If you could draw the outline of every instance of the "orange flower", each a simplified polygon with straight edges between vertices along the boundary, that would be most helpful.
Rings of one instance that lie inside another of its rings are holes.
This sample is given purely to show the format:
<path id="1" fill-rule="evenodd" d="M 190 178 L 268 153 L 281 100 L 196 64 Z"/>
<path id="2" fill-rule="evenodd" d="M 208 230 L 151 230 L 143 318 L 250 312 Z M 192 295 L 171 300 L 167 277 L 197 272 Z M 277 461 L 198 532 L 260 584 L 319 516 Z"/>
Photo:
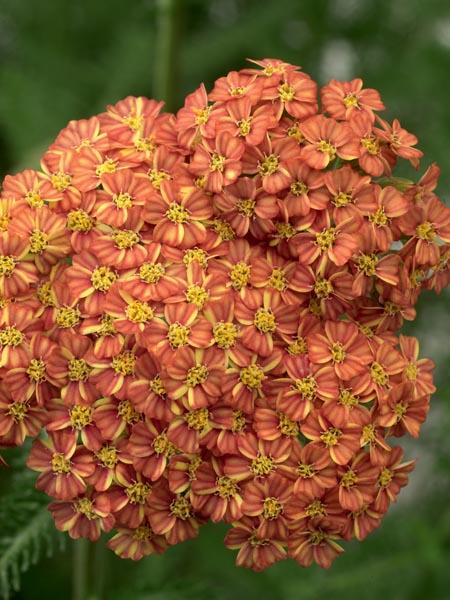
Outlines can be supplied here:
<path id="1" fill-rule="evenodd" d="M 321 90 L 321 99 L 324 110 L 332 117 L 336 119 L 341 119 L 350 120 L 355 112 L 361 111 L 369 115 L 373 121 L 374 117 L 373 111 L 377 111 L 384 110 L 385 107 L 381 100 L 377 90 L 369 88 L 363 88 L 363 80 L 358 78 L 347 82 L 341 82 L 333 79 L 325 86 Z"/>
<path id="2" fill-rule="evenodd" d="M 65 502 L 53 502 L 48 507 L 55 521 L 55 527 L 61 531 L 67 532 L 72 539 L 87 538 L 92 541 L 97 541 L 102 532 L 107 532 L 111 530 L 115 521 L 114 517 L 110 512 L 110 502 L 108 497 L 104 494 L 99 494 L 94 492 L 90 494 L 86 494 Z"/>
<path id="3" fill-rule="evenodd" d="M 36 268 L 34 264 L 24 260 L 27 255 L 29 248 L 28 240 L 8 234 L 5 236 L 0 236 L 0 297 L 10 298 L 19 296 L 28 290 L 32 284 L 36 283 L 38 279 Z"/>
<path id="4" fill-rule="evenodd" d="M 354 134 L 350 127 L 335 120 L 327 118 L 322 115 L 318 115 L 309 118 L 301 124 L 300 130 L 308 143 L 302 148 L 301 157 L 309 167 L 316 169 L 324 169 L 337 157 L 346 160 L 351 160 L 359 157 L 359 151 L 357 142 Z"/>
<path id="5" fill-rule="evenodd" d="M 289 540 L 289 556 L 296 560 L 302 567 L 308 567 L 314 562 L 323 568 L 329 568 L 336 557 L 343 552 L 343 548 L 336 541 L 340 539 L 340 528 L 330 524 L 322 524 L 318 527 L 312 524 L 302 524 L 290 533 Z"/>

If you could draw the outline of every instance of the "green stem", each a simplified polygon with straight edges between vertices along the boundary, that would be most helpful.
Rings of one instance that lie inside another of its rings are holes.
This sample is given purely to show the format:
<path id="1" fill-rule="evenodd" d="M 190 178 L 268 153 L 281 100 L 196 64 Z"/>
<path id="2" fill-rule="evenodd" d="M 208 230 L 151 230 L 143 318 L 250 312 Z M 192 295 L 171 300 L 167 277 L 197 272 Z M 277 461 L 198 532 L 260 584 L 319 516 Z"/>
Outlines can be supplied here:
<path id="1" fill-rule="evenodd" d="M 180 0 L 157 0 L 157 26 L 156 49 L 156 60 L 154 74 L 154 94 L 156 98 L 164 100 L 168 111 L 173 111 L 175 108 L 175 89 L 178 72 L 178 43 L 179 12 L 181 5 Z"/>
<path id="2" fill-rule="evenodd" d="M 86 539 L 79 539 L 74 542 L 73 551 L 73 583 L 72 596 L 73 600 L 87 600 L 88 580 L 89 550 L 89 541 Z"/>

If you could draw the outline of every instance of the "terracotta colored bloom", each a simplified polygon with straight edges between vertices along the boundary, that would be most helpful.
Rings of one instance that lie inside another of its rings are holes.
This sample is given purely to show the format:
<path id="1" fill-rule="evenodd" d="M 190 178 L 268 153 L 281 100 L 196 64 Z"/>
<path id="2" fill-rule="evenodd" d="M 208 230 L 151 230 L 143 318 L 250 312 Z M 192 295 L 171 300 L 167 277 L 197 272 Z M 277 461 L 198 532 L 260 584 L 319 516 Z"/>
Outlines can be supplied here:
<path id="1" fill-rule="evenodd" d="M 332 364 L 338 377 L 347 380 L 361 373 L 372 358 L 367 343 L 354 324 L 346 322 L 336 322 L 328 321 L 325 325 L 324 334 L 313 334 L 308 337 L 308 351 L 311 362 L 318 364 Z"/>
<path id="2" fill-rule="evenodd" d="M 358 384 L 359 389 L 367 394 L 374 390 L 380 400 L 384 398 L 391 387 L 391 378 L 401 372 L 405 367 L 405 361 L 397 350 L 390 343 L 382 343 L 375 349 L 373 358 L 365 372 L 359 375 Z"/>
<path id="3" fill-rule="evenodd" d="M 276 472 L 280 465 L 285 462 L 290 453 L 291 444 L 291 440 L 284 438 L 279 438 L 273 441 L 260 440 L 253 433 L 239 439 L 239 455 L 227 457 L 224 468 L 226 474 L 231 477 L 239 481 L 244 481 L 250 479 L 254 479 L 265 478 Z"/>
<path id="4" fill-rule="evenodd" d="M 216 348 L 198 349 L 192 350 L 186 347 L 179 350 L 173 362 L 165 367 L 162 374 L 162 378 L 166 391 L 172 399 L 180 401 L 190 410 L 204 407 L 214 403 L 215 399 L 221 395 L 221 382 L 225 367 L 222 352 Z"/>
<path id="5" fill-rule="evenodd" d="M 248 145 L 257 146 L 262 142 L 268 130 L 275 128 L 277 124 L 277 120 L 275 116 L 273 107 L 269 105 L 262 105 L 253 110 L 252 102 L 248 97 L 244 97 L 232 102 L 227 103 L 224 110 L 226 111 L 223 116 L 219 116 L 215 110 L 212 115 L 217 120 L 216 131 L 227 131 L 232 135 L 243 139 Z"/>
<path id="6" fill-rule="evenodd" d="M 294 118 L 304 119 L 316 113 L 317 111 L 317 83 L 304 73 L 300 73 L 293 70 L 286 70 L 278 84 L 273 87 L 269 85 L 265 86 L 263 97 L 264 100 L 271 100 L 277 111 L 278 120 L 285 111 Z"/>
<path id="7" fill-rule="evenodd" d="M 105 395 L 117 394 L 134 375 L 137 357 L 132 346 L 113 356 L 100 359 L 95 356 L 93 351 L 88 359 L 88 363 L 95 371 L 91 380 L 97 387 L 100 392 Z"/>
<path id="8" fill-rule="evenodd" d="M 18 446 L 22 445 L 26 437 L 30 436 L 35 437 L 39 432 L 46 420 L 45 414 L 41 408 L 34 406 L 28 401 L 14 399 L 11 395 L 6 387 L 0 386 L 0 438 L 1 444 L 7 446 L 11 445 Z"/>
<path id="9" fill-rule="evenodd" d="M 391 502 L 395 502 L 400 489 L 405 486 L 408 482 L 409 473 L 414 469 L 415 461 L 411 461 L 403 462 L 403 451 L 399 446 L 392 448 L 391 452 L 386 454 L 378 476 L 377 485 L 378 490 L 375 500 L 375 506 L 380 512 L 384 513 Z"/>
<path id="10" fill-rule="evenodd" d="M 213 89 L 209 95 L 209 99 L 213 101 L 224 102 L 233 102 L 243 97 L 249 98 L 252 103 L 256 103 L 261 96 L 262 86 L 255 76 L 232 71 L 225 77 L 220 78 L 216 81 Z"/>
<path id="11" fill-rule="evenodd" d="M 328 451 L 318 445 L 308 444 L 302 448 L 298 444 L 294 444 L 289 457 L 279 469 L 282 474 L 293 482 L 293 493 L 299 496 L 305 495 L 314 496 L 318 496 L 325 490 L 336 486 L 336 466 L 332 461 Z"/>
<path id="12" fill-rule="evenodd" d="M 422 151 L 412 147 L 418 143 L 418 139 L 412 134 L 402 128 L 398 119 L 394 119 L 391 125 L 387 122 L 379 117 L 377 117 L 377 121 L 380 123 L 382 128 L 374 128 L 379 137 L 387 142 L 392 152 L 397 155 L 410 161 L 412 165 L 417 168 L 420 159 L 423 155 Z"/>
<path id="13" fill-rule="evenodd" d="M 28 467 L 41 473 L 38 478 L 36 484 L 37 489 L 45 492 L 49 495 L 60 500 L 68 500 L 85 492 L 87 485 L 85 479 L 91 475 L 95 468 L 92 456 L 84 447 L 77 448 L 75 435 L 67 431 L 62 432 L 55 432 L 45 441 L 37 440 L 33 443 L 33 447 L 27 460 Z"/>
<path id="14" fill-rule="evenodd" d="M 358 162 L 361 168 L 368 174 L 375 177 L 385 174 L 389 175 L 395 163 L 395 156 L 389 148 L 383 143 L 374 130 L 372 117 L 365 111 L 361 111 L 357 113 L 353 112 L 349 124 L 353 131 L 359 143 L 359 155 Z"/>
<path id="15" fill-rule="evenodd" d="M 310 440 L 327 449 L 332 460 L 339 465 L 346 465 L 352 458 L 359 446 L 360 428 L 354 424 L 345 425 L 341 428 L 334 427 L 326 418 L 320 414 L 309 415 L 306 420 L 301 426 L 301 432 Z"/>
<path id="16" fill-rule="evenodd" d="M 192 501 L 194 509 L 209 518 L 214 522 L 218 522 L 222 520 L 226 522 L 232 522 L 242 518 L 242 492 L 238 481 L 226 475 L 224 471 L 223 464 L 218 460 L 212 457 L 211 462 L 203 462 L 196 471 L 196 476 L 192 483 Z"/>
<path id="17" fill-rule="evenodd" d="M 432 381 L 432 372 L 435 365 L 430 359 L 423 358 L 419 360 L 419 343 L 417 339 L 413 337 L 405 336 L 401 335 L 399 340 L 401 352 L 407 363 L 403 372 L 404 380 L 409 382 L 413 385 L 415 397 L 419 397 L 434 393 L 436 389 Z"/>
<path id="18" fill-rule="evenodd" d="M 309 118 L 302 123 L 300 129 L 307 142 L 307 143 L 302 149 L 302 158 L 309 166 L 315 169 L 324 169 L 337 157 L 347 160 L 357 159 L 359 155 L 358 145 L 354 134 L 350 127 L 346 125 L 320 115 Z"/>
<path id="19" fill-rule="evenodd" d="M 154 241 L 184 248 L 191 248 L 202 242 L 206 236 L 205 226 L 200 222 L 212 217 L 212 207 L 204 193 L 199 190 L 186 196 L 182 195 L 175 185 L 169 182 L 162 182 L 160 189 L 160 194 L 153 197 L 151 203 L 145 207 L 144 218 L 147 222 L 156 224 L 154 232 Z"/>
<path id="20" fill-rule="evenodd" d="M 154 488 L 151 495 L 151 502 L 148 514 L 148 518 L 153 530 L 157 533 L 165 536 L 169 544 L 176 544 L 195 537 L 198 535 L 199 522 L 195 515 L 194 510 L 188 496 L 180 494 L 173 494 L 169 489 L 168 484 L 161 480 Z"/>
<path id="21" fill-rule="evenodd" d="M 129 465 L 122 463 L 118 465 L 116 472 L 116 477 L 118 485 L 114 487 L 108 492 L 108 496 L 113 505 L 116 519 L 120 525 L 131 528 L 135 528 L 141 525 L 146 519 L 146 511 L 149 504 L 149 497 L 152 490 L 152 487 L 149 481 L 138 473 Z"/>
<path id="22" fill-rule="evenodd" d="M 292 174 L 293 180 L 289 187 L 289 191 L 284 201 L 287 212 L 290 217 L 302 217 L 308 215 L 311 209 L 320 210 L 326 208 L 329 202 L 329 198 L 323 186 L 324 181 L 322 173 L 308 167 L 306 163 L 299 161 L 293 161 L 287 165 L 288 171 Z"/>
<path id="23" fill-rule="evenodd" d="M 167 392 L 161 378 L 161 368 L 158 362 L 150 353 L 146 352 L 137 358 L 135 372 L 135 378 L 129 381 L 126 387 L 126 396 L 131 398 L 136 410 L 144 414 L 150 419 L 157 419 L 161 421 L 169 421 L 173 415 L 169 407 L 169 401 L 167 397 Z"/>
<path id="24" fill-rule="evenodd" d="M 87 146 L 95 148 L 100 152 L 106 151 L 110 145 L 105 131 L 100 129 L 100 121 L 98 117 L 92 117 L 88 119 L 73 120 L 69 122 L 67 126 L 59 133 L 51 147 L 52 150 L 63 151 L 66 149 L 78 151 Z"/>
<path id="25" fill-rule="evenodd" d="M 246 177 L 242 177 L 235 183 L 226 187 L 222 194 L 214 196 L 214 204 L 223 214 L 232 227 L 238 237 L 244 237 L 249 231 L 258 238 L 262 237 L 266 233 L 275 229 L 272 221 L 278 214 L 279 208 L 274 197 L 268 195 L 264 192 L 258 190 L 255 180 Z"/>
<path id="26" fill-rule="evenodd" d="M 24 292 L 33 284 L 38 280 L 37 271 L 35 265 L 31 262 L 27 262 L 23 260 L 29 251 L 28 241 L 17 236 L 8 235 L 0 237 L 0 297 L 11 298 L 17 296 Z"/>
<path id="27" fill-rule="evenodd" d="M 313 524 L 306 524 L 302 524 L 290 533 L 289 540 L 289 556 L 293 558 L 303 567 L 308 567 L 314 562 L 323 568 L 329 568 L 336 557 L 343 552 L 343 548 L 336 541 L 340 539 L 340 528 L 331 524 L 321 523 L 319 527 Z"/>
<path id="28" fill-rule="evenodd" d="M 147 419 L 145 422 L 138 422 L 134 424 L 128 441 L 127 450 L 133 458 L 133 463 L 137 471 L 143 473 L 144 476 L 153 481 L 158 480 L 165 470 L 169 460 L 177 451 L 176 447 L 169 441 L 164 427 Z"/>
<path id="29" fill-rule="evenodd" d="M 341 82 L 333 79 L 325 86 L 321 90 L 321 98 L 323 106 L 327 113 L 333 118 L 349 120 L 355 112 L 361 111 L 368 114 L 373 121 L 374 117 L 373 111 L 379 111 L 385 108 L 381 100 L 377 90 L 369 88 L 363 88 L 363 80 L 358 78 L 348 82 Z"/>
<path id="30" fill-rule="evenodd" d="M 284 540 L 273 539 L 262 536 L 258 533 L 259 527 L 259 520 L 254 518 L 245 517 L 233 523 L 225 538 L 225 544 L 228 549 L 239 550 L 236 560 L 237 565 L 253 569 L 255 571 L 261 571 L 275 563 L 287 557 Z"/>
<path id="31" fill-rule="evenodd" d="M 119 557 L 135 560 L 139 560 L 146 556 L 153 554 L 161 554 L 167 549 L 168 545 L 165 537 L 154 533 L 149 523 L 144 523 L 133 529 L 122 527 L 117 527 L 117 533 L 108 541 L 108 547 L 114 551 Z"/>
<path id="32" fill-rule="evenodd" d="M 225 130 L 217 135 L 215 142 L 205 140 L 202 145 L 197 146 L 189 168 L 191 173 L 198 177 L 205 177 L 203 186 L 206 191 L 219 193 L 227 185 L 234 183 L 241 173 L 242 167 L 240 160 L 245 149 L 243 143 Z"/>
<path id="33" fill-rule="evenodd" d="M 243 499 L 243 512 L 249 516 L 261 518 L 261 523 L 258 529 L 258 534 L 264 537 L 273 537 L 277 539 L 285 539 L 287 532 L 287 524 L 284 512 L 284 508 L 291 494 L 290 485 L 288 481 L 279 475 L 274 474 L 266 478 L 249 482 L 245 487 Z"/>
<path id="34" fill-rule="evenodd" d="M 184 105 L 177 113 L 177 118 L 178 140 L 181 145 L 186 147 L 190 147 L 202 136 L 211 138 L 214 134 L 216 118 L 211 117 L 212 106 L 209 106 L 208 97 L 204 84 L 201 84 L 197 89 L 186 97 Z M 223 110 L 219 112 L 216 108 L 215 113 L 225 114 Z"/>
<path id="35" fill-rule="evenodd" d="M 352 462 L 344 467 L 340 467 L 337 472 L 339 489 L 339 502 L 343 509 L 356 512 L 372 501 L 374 493 L 374 484 L 377 478 L 379 469 L 371 464 L 369 455 L 363 451 L 356 455 Z"/>
<path id="36" fill-rule="evenodd" d="M 67 532 L 72 539 L 87 538 L 92 541 L 97 541 L 102 532 L 107 532 L 111 530 L 115 521 L 114 517 L 110 511 L 111 504 L 109 498 L 104 494 L 100 494 L 93 492 L 65 502 L 54 502 L 49 505 L 49 509 L 55 521 L 55 526 L 61 531 Z"/>
<path id="37" fill-rule="evenodd" d="M 417 398 L 414 397 L 413 386 L 409 383 L 405 383 L 397 386 L 391 391 L 385 403 L 381 405 L 378 420 L 379 424 L 385 427 L 392 427 L 394 435 L 401 435 L 407 432 L 414 437 L 418 437 L 421 425 L 425 419 L 429 409 L 429 396 L 424 396 Z"/>
<path id="38" fill-rule="evenodd" d="M 101 398 L 94 403 L 92 407 L 92 419 L 101 434 L 102 438 L 109 441 L 119 439 L 123 433 L 129 434 L 133 425 L 141 420 L 141 414 L 135 410 L 132 402 L 126 398 L 118 398 L 114 396 L 110 397 Z"/>
<path id="39" fill-rule="evenodd" d="M 107 234 L 98 238 L 90 249 L 97 257 L 100 265 L 125 269 L 133 268 L 139 266 L 145 258 L 146 252 L 141 235 L 132 228 L 123 228 L 111 231 Z M 130 225 L 135 225 L 131 222 Z"/>

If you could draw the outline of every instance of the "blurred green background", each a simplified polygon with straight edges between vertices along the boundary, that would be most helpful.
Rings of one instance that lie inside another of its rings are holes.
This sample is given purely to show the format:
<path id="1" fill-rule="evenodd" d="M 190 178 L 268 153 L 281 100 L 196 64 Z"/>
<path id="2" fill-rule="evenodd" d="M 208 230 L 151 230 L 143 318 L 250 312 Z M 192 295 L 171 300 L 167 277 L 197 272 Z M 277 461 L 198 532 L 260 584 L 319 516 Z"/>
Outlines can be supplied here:
<path id="1" fill-rule="evenodd" d="M 387 108 L 387 118 L 399 117 L 403 125 L 418 136 L 425 155 L 423 167 L 436 160 L 443 170 L 438 193 L 447 202 L 450 198 L 450 109 L 450 3 L 443 0 L 179 0 L 171 78 L 162 76 L 168 41 L 164 8 L 169 2 L 149 0 L 0 0 L 0 175 L 37 165 L 40 154 L 69 119 L 88 117 L 127 95 L 168 96 L 170 109 L 181 107 L 183 97 L 202 81 L 208 85 L 229 70 L 243 68 L 246 57 L 276 57 L 299 64 L 319 82 L 362 76 L 367 86 L 379 88 Z M 378 530 L 363 543 L 346 544 L 346 553 L 327 572 L 314 567 L 305 571 L 292 562 L 281 563 L 261 575 L 234 568 L 234 554 L 222 548 L 223 528 L 206 526 L 198 539 L 174 548 L 162 557 L 151 557 L 135 564 L 93 549 L 92 572 L 98 580 L 101 562 L 107 600 L 220 600 L 239 599 L 304 600 L 325 598 L 411 600 L 445 600 L 450 598 L 450 443 L 449 294 L 437 297 L 425 292 L 418 306 L 418 319 L 404 330 L 420 337 L 422 353 L 435 360 L 437 392 L 420 440 L 406 443 L 409 457 L 419 458 L 411 482 Z M 21 591 L 12 595 L 14 599 L 36 600 L 71 597 L 74 543 L 67 541 L 63 547 L 53 543 L 53 557 L 43 559 L 21 576 Z M 1 472 L 0 489 L 5 491 L 18 484 L 12 472 Z M 3 514 L 0 532 L 9 516 Z M 12 511 L 21 512 L 19 503 Z"/>

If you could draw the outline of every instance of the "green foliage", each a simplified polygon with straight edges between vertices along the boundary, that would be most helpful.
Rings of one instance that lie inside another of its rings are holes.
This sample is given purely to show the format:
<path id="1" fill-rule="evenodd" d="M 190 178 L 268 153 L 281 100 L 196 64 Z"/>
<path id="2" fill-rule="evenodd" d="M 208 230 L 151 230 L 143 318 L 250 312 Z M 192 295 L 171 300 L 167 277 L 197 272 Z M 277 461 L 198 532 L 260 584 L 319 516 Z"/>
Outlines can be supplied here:
<path id="1" fill-rule="evenodd" d="M 64 542 L 64 537 L 55 530 L 50 514 L 47 510 L 48 498 L 43 494 L 34 489 L 35 474 L 20 467 L 24 460 L 24 455 L 20 452 L 20 457 L 13 462 L 13 468 L 7 490 L 3 491 L 0 497 L 0 597 L 6 599 L 11 596 L 11 592 L 19 590 L 21 573 L 29 569 L 31 565 L 36 564 L 43 554 L 51 555 L 58 539 L 60 544 Z"/>

